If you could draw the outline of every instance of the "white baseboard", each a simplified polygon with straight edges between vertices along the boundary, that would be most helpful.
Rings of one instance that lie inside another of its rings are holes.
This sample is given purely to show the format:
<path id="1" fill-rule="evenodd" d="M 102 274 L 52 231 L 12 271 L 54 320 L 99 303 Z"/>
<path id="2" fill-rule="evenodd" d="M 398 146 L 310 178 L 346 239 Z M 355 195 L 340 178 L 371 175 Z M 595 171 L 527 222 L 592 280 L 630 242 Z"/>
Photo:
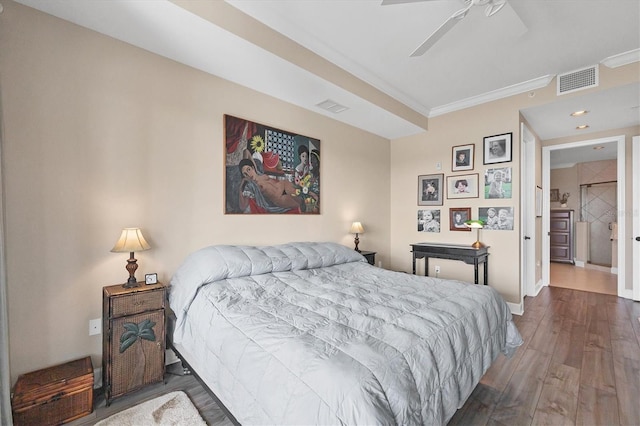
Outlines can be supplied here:
<path id="1" fill-rule="evenodd" d="M 584 268 L 585 266 L 585 262 L 583 261 L 574 260 L 576 261 L 574 262 L 576 267 L 579 267 Z"/>
<path id="2" fill-rule="evenodd" d="M 612 267 L 611 270 L 611 274 L 617 275 L 618 273 L 618 268 L 616 267 Z"/>
<path id="3" fill-rule="evenodd" d="M 543 284 L 541 279 L 536 283 L 535 288 L 535 292 L 534 297 L 538 295 L 542 289 L 543 288 Z"/>
<path id="4" fill-rule="evenodd" d="M 518 304 L 507 302 L 507 304 L 512 314 L 517 315 L 522 315 L 524 311 L 522 302 Z"/>

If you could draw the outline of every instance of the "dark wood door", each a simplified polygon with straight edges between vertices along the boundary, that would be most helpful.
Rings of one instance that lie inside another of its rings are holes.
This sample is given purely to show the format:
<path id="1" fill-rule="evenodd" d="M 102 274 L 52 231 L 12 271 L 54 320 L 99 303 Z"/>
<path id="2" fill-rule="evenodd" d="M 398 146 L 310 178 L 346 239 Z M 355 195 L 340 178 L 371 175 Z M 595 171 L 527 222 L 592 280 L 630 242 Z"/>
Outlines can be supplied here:
<path id="1" fill-rule="evenodd" d="M 550 260 L 554 262 L 574 263 L 573 246 L 573 210 L 551 210 L 550 217 Z"/>

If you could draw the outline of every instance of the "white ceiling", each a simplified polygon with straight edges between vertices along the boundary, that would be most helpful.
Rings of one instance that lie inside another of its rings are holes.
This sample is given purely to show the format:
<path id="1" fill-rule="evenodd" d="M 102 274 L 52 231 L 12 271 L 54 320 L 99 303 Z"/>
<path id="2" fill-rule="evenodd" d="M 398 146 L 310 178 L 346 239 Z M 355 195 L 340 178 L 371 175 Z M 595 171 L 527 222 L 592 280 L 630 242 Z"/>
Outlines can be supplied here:
<path id="1" fill-rule="evenodd" d="M 482 7 L 472 7 L 468 14 L 422 57 L 409 56 L 441 23 L 465 4 L 460 0 L 435 0 L 383 6 L 380 0 L 226 0 L 229 5 L 247 14 L 245 27 L 260 28 L 262 23 L 342 69 L 329 73 L 317 73 L 301 59 L 295 61 L 284 50 L 278 55 L 256 38 L 250 42 L 227 27 L 223 18 L 197 16 L 193 10 L 212 6 L 203 1 L 165 0 L 142 1 L 130 0 L 92 1 L 80 0 L 16 0 L 19 2 L 158 54 L 390 139 L 424 132 L 419 116 L 430 117 L 516 93 L 523 93 L 549 84 L 555 75 L 598 64 L 607 58 L 620 56 L 626 62 L 640 60 L 640 0 L 510 0 L 505 8 L 491 18 L 484 17 Z M 640 124 L 640 89 L 638 84 L 522 111 L 535 132 L 545 139 L 576 134 L 575 121 L 568 118 L 567 110 L 587 109 L 590 128 L 584 133 Z M 381 96 L 367 95 L 336 77 L 344 77 L 343 69 L 408 110 L 404 112 L 378 100 Z M 349 108 L 344 112 L 336 114 L 319 109 L 316 104 L 329 98 Z"/>

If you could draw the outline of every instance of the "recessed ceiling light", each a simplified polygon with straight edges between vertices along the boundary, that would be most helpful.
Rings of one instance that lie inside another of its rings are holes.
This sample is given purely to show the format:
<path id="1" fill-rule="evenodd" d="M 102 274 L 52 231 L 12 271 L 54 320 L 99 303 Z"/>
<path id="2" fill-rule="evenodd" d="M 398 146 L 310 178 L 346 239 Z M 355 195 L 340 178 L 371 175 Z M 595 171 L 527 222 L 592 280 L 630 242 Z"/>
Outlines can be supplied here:
<path id="1" fill-rule="evenodd" d="M 588 126 L 590 125 L 583 124 L 585 125 L 580 125 L 575 128 L 578 130 L 582 130 L 590 127 Z"/>
<path id="2" fill-rule="evenodd" d="M 605 148 L 604 146 L 596 146 L 592 148 L 595 150 L 601 150 Z"/>
<path id="3" fill-rule="evenodd" d="M 579 116 L 581 116 L 586 114 L 590 111 L 584 110 L 579 110 L 581 111 L 576 111 L 570 114 L 570 115 L 574 117 Z"/>

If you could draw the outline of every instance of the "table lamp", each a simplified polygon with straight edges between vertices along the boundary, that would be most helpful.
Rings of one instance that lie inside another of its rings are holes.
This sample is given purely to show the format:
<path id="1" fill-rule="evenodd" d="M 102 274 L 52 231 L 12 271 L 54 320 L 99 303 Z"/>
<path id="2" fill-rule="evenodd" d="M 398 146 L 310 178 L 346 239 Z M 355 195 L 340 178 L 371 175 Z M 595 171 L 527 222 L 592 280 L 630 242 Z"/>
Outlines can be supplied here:
<path id="1" fill-rule="evenodd" d="M 351 234 L 355 234 L 355 240 L 354 238 L 355 246 L 355 251 L 360 252 L 359 247 L 358 249 L 359 239 L 359 235 L 360 233 L 364 233 L 363 225 L 359 222 L 353 222 L 351 226 L 350 231 Z"/>
<path id="2" fill-rule="evenodd" d="M 139 228 L 124 228 L 119 239 L 110 252 L 130 252 L 130 257 L 127 261 L 126 269 L 129 273 L 129 277 L 127 281 L 123 286 L 125 289 L 139 286 L 135 277 L 135 272 L 138 268 L 137 261 L 134 257 L 134 252 L 139 251 L 144 251 L 150 249 L 149 245 L 146 241 Z"/>
<path id="3" fill-rule="evenodd" d="M 476 229 L 477 231 L 477 235 L 476 242 L 474 242 L 471 246 L 471 247 L 476 248 L 486 247 L 485 246 L 482 242 L 479 241 L 479 230 L 483 228 L 484 224 L 484 222 L 480 220 L 469 220 L 465 222 L 466 226 L 472 229 Z"/>

